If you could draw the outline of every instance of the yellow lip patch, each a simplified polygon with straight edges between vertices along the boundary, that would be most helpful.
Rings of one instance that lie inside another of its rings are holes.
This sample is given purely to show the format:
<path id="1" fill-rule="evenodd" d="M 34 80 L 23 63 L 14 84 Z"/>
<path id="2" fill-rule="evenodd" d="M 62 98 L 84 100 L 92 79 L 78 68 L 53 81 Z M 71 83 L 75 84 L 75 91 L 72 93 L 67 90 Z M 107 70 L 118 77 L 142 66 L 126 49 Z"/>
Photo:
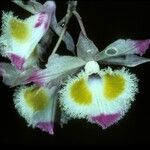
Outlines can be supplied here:
<path id="1" fill-rule="evenodd" d="M 124 90 L 125 88 L 125 79 L 120 75 L 112 75 L 106 74 L 106 76 L 105 74 L 103 78 L 104 80 L 104 85 L 103 83 L 104 87 L 103 88 L 104 92 L 104 96 L 109 100 L 113 100 L 119 96 Z"/>
<path id="2" fill-rule="evenodd" d="M 48 104 L 49 97 L 48 96 L 44 90 L 42 88 L 40 89 L 37 87 L 33 87 L 35 88 L 29 88 L 25 91 L 24 96 L 24 97 L 26 101 L 27 105 L 33 109 L 33 111 L 42 111 Z"/>
<path id="3" fill-rule="evenodd" d="M 72 84 L 71 87 L 70 92 L 71 96 L 75 102 L 79 104 L 86 105 L 90 104 L 92 101 L 92 94 L 89 89 L 87 84 L 85 83 L 87 82 L 83 79 L 81 79 L 77 81 Z"/>
<path id="4" fill-rule="evenodd" d="M 13 18 L 13 19 L 10 20 L 10 32 L 12 36 L 13 37 L 17 40 L 19 40 L 21 42 L 26 40 L 29 34 L 29 29 L 27 25 L 23 22 L 19 20 Z"/>

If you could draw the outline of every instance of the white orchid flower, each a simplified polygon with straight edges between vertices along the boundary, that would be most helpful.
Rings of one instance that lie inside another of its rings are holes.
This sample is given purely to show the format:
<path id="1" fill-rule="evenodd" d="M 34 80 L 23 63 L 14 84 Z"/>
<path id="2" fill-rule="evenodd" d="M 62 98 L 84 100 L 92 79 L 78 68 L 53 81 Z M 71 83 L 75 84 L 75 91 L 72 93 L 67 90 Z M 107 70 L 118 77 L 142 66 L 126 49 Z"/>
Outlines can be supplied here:
<path id="1" fill-rule="evenodd" d="M 83 71 L 76 76 L 68 80 L 67 81 L 64 87 L 60 92 L 60 103 L 62 108 L 67 114 L 69 116 L 73 118 L 85 118 L 89 121 L 92 122 L 97 123 L 103 127 L 104 128 L 105 128 L 111 125 L 117 121 L 121 119 L 128 110 L 129 109 L 131 104 L 135 99 L 135 94 L 138 92 L 137 83 L 138 80 L 134 74 L 131 74 L 124 68 L 120 70 L 114 70 L 114 72 L 111 68 L 105 69 L 99 69 L 97 63 L 93 61 L 87 63 L 85 67 L 85 71 Z M 114 119 L 114 116 L 118 116 L 116 117 Z"/>
<path id="2" fill-rule="evenodd" d="M 77 45 L 77 53 L 78 57 L 65 56 L 61 56 L 55 55 L 49 59 L 46 69 L 40 70 L 33 73 L 27 80 L 28 83 L 33 82 L 40 85 L 50 87 L 56 84 L 61 84 L 65 81 L 65 85 L 60 92 L 60 104 L 62 109 L 66 114 L 72 118 L 86 118 L 88 121 L 96 123 L 102 126 L 102 128 L 106 128 L 113 124 L 122 118 L 129 109 L 131 105 L 131 103 L 135 100 L 135 96 L 138 91 L 137 81 L 139 81 L 134 74 L 129 73 L 129 71 L 124 68 L 120 70 L 114 70 L 114 72 L 111 68 L 105 69 L 100 69 L 99 65 L 105 61 L 114 64 L 114 62 L 110 60 L 124 56 L 127 58 L 123 61 L 116 63 L 116 64 L 120 65 L 124 64 L 126 66 L 132 67 L 149 61 L 149 59 L 138 56 L 134 54 L 143 54 L 148 48 L 150 40 L 137 41 L 131 40 L 124 41 L 126 40 L 118 40 L 109 46 L 101 52 L 98 51 L 98 49 L 91 40 L 90 40 L 81 33 Z M 132 56 L 132 60 L 128 60 L 128 56 Z M 64 80 L 70 75 L 71 75 L 67 81 Z M 74 78 L 74 74 L 77 74 Z M 138 64 L 137 61 L 137 57 L 138 59 Z M 84 70 L 82 69 L 84 66 Z M 78 74 L 76 73 L 81 72 Z M 145 59 L 145 61 L 142 60 Z M 98 60 L 98 62 L 95 61 Z"/>
<path id="3" fill-rule="evenodd" d="M 55 9 L 55 3 L 52 1 L 48 1 L 50 2 L 46 2 L 43 6 L 43 10 L 42 8 L 41 11 L 34 15 L 24 20 L 20 19 L 19 18 L 14 16 L 12 12 L 4 13 L 3 12 L 2 23 L 2 36 L 0 37 L 0 41 L 1 51 L 2 55 L 8 57 L 11 61 L 14 66 L 18 69 L 21 70 L 25 68 L 24 65 L 29 58 L 32 57 L 36 47 L 38 43 L 44 35 L 48 29 L 51 22 L 51 19 L 54 13 Z M 35 58 L 31 58 L 32 60 Z"/>

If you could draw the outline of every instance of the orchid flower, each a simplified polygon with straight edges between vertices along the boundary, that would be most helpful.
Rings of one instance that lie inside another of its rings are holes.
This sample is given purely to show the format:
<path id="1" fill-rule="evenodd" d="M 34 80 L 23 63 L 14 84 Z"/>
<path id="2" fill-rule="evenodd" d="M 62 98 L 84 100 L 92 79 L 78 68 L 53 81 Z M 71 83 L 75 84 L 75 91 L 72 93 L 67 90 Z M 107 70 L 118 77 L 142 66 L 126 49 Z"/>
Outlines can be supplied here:
<path id="1" fill-rule="evenodd" d="M 111 44 L 102 51 L 100 52 L 93 42 L 81 33 L 77 45 L 77 57 L 65 56 L 61 56 L 55 55 L 52 57 L 50 57 L 45 69 L 37 71 L 30 76 L 27 81 L 29 82 L 33 82 L 40 85 L 50 87 L 55 84 L 61 84 L 64 80 L 64 85 L 60 92 L 60 105 L 62 109 L 66 114 L 68 116 L 72 118 L 85 118 L 92 123 L 96 123 L 104 128 L 104 129 L 110 126 L 120 120 L 130 108 L 131 104 L 135 99 L 135 96 L 138 91 L 137 79 L 136 75 L 132 74 L 125 68 L 118 70 L 113 70 L 109 67 L 108 69 L 101 69 L 100 65 L 109 62 L 109 64 L 113 64 L 122 65 L 130 67 L 136 66 L 146 62 L 150 61 L 148 58 L 144 58 L 135 54 L 141 55 L 145 53 L 149 46 L 150 40 L 133 40 L 129 39 L 125 40 L 121 39 Z M 115 63 L 117 59 L 123 56 L 126 58 L 122 61 Z M 70 76 L 68 80 L 66 76 Z"/>
<path id="2" fill-rule="evenodd" d="M 20 19 L 19 18 L 14 16 L 12 12 L 4 13 L 3 12 L 2 23 L 2 35 L 0 39 L 1 52 L 3 56 L 4 56 L 8 57 L 11 61 L 11 62 L 17 69 L 21 70 L 26 68 L 28 63 L 29 58 L 30 60 L 32 65 L 33 61 L 35 61 L 34 55 L 36 55 L 36 46 L 40 40 L 46 32 L 51 22 L 51 19 L 54 13 L 55 9 L 55 4 L 52 0 L 51 2 L 47 2 L 43 5 L 43 9 L 41 9 L 41 11 L 34 15 L 24 20 Z"/>
<path id="3" fill-rule="evenodd" d="M 150 61 L 150 59 L 141 57 L 146 51 L 149 48 L 150 40 L 136 40 L 126 39 L 128 40 L 120 39 L 106 47 L 103 51 L 99 52 L 97 47 L 94 44 L 94 43 L 81 33 L 77 45 L 77 53 L 80 58 L 87 62 L 82 71 L 74 77 L 68 79 L 65 84 L 63 88 L 60 92 L 60 104 L 62 109 L 66 114 L 72 118 L 86 118 L 89 122 L 98 124 L 104 129 L 110 126 L 120 120 L 130 108 L 131 104 L 135 99 L 135 96 L 138 91 L 137 79 L 136 75 L 130 73 L 127 69 L 123 68 L 119 70 L 113 70 L 109 67 L 106 69 L 101 69 L 99 65 L 108 63 L 111 64 L 122 65 L 130 67 L 133 67 L 141 64 Z M 136 54 L 142 55 L 138 57 Z M 124 55 L 124 59 L 120 59 L 123 57 Z"/>

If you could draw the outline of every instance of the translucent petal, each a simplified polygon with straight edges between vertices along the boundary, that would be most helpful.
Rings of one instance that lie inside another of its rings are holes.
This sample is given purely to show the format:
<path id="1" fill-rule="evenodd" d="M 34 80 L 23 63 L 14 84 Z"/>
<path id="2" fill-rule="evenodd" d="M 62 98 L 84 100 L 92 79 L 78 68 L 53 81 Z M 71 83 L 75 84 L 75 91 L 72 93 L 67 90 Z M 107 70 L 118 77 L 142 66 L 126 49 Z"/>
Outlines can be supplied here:
<path id="1" fill-rule="evenodd" d="M 129 53 L 129 55 L 117 57 L 112 57 L 108 59 L 104 59 L 104 60 L 100 62 L 103 64 L 110 64 L 117 65 L 121 65 L 129 67 L 134 67 L 144 63 L 150 62 L 150 59 L 142 57 L 135 55 L 130 54 L 132 55 L 130 55 Z"/>
<path id="2" fill-rule="evenodd" d="M 3 81 L 5 84 L 11 86 L 16 80 L 18 76 L 19 78 L 20 72 L 19 71 L 14 68 L 15 67 L 8 63 L 0 63 L 0 76 L 4 77 L 3 78 Z"/>
<path id="3" fill-rule="evenodd" d="M 33 73 L 28 79 L 27 82 L 34 82 L 41 85 L 45 85 L 50 84 L 54 82 L 57 83 L 61 81 L 61 80 L 74 73 L 81 67 L 87 63 L 83 61 L 83 60 L 77 57 L 69 56 L 62 56 L 54 55 L 51 59 L 51 56 L 48 61 L 48 64 L 46 65 L 46 69 L 43 69 Z"/>
<path id="4" fill-rule="evenodd" d="M 125 42 L 127 48 L 131 49 L 128 54 L 139 54 L 141 57 L 144 53 L 145 55 L 145 53 L 148 49 L 150 44 L 150 39 L 142 40 L 135 40 L 127 39 Z"/>
<path id="5" fill-rule="evenodd" d="M 77 56 L 81 58 L 86 61 L 92 61 L 94 56 L 98 53 L 98 49 L 97 48 L 93 42 L 94 41 L 92 41 L 83 35 L 82 32 L 81 32 L 79 36 L 78 42 L 77 45 Z"/>
<path id="6" fill-rule="evenodd" d="M 30 74 L 36 70 L 37 68 L 33 66 L 31 70 L 31 68 L 24 71 L 20 71 L 15 68 L 15 67 L 8 63 L 0 63 L 0 77 L 1 75 L 3 79 L 3 83 L 11 87 L 13 87 L 19 85 L 23 85 Z"/>
<path id="7" fill-rule="evenodd" d="M 33 14 L 35 14 L 41 11 L 43 6 L 43 5 L 38 2 L 34 0 L 27 1 L 29 2 L 26 4 L 21 0 L 12 0 L 12 2 L 16 4 L 26 10 Z"/>
<path id="8" fill-rule="evenodd" d="M 123 39 L 119 39 L 108 46 L 102 51 L 96 55 L 94 59 L 98 61 L 101 60 L 107 59 L 113 56 L 113 57 L 115 56 L 131 54 L 138 54 L 143 55 L 149 47 L 150 42 L 149 38 L 148 40 L 133 40 L 129 39 L 125 40 Z"/>

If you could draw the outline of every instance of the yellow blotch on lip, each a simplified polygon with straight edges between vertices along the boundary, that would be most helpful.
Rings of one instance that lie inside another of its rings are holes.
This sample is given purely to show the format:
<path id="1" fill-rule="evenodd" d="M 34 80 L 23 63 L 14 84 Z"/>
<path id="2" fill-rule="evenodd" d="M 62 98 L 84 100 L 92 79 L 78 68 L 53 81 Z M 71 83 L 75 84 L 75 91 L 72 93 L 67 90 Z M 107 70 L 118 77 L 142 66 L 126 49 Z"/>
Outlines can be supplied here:
<path id="1" fill-rule="evenodd" d="M 23 22 L 19 20 L 15 19 L 11 19 L 10 22 L 10 32 L 11 34 L 15 39 L 21 41 L 19 42 L 25 41 L 28 37 L 29 33 L 29 29 L 27 25 Z"/>
<path id="2" fill-rule="evenodd" d="M 28 106 L 34 110 L 32 111 L 42 111 L 48 104 L 49 98 L 46 92 L 41 88 L 40 89 L 37 87 L 33 87 L 35 88 L 30 88 L 25 91 L 24 96 L 25 99 Z"/>
<path id="3" fill-rule="evenodd" d="M 103 86 L 104 90 L 104 95 L 107 99 L 112 100 L 113 100 L 123 92 L 125 88 L 125 79 L 120 75 L 111 75 L 107 74 L 103 77 L 104 79 L 104 88 Z"/>
<path id="4" fill-rule="evenodd" d="M 85 80 L 83 79 L 81 79 L 72 84 L 70 91 L 71 96 L 75 102 L 82 105 L 83 103 L 83 105 L 87 105 L 91 103 L 92 101 L 92 94 L 87 86 L 88 86 Z"/>

